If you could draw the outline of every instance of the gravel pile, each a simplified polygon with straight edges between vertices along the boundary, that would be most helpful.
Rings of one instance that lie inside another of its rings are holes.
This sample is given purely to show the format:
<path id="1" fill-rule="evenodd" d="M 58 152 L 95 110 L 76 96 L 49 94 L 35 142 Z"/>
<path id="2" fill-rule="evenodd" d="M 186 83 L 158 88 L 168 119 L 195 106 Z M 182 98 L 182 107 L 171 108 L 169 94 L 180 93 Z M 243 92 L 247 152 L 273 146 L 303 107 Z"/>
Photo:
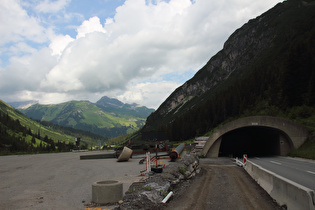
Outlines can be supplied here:
<path id="1" fill-rule="evenodd" d="M 197 174 L 200 172 L 199 163 L 198 157 L 194 154 L 185 154 L 183 157 L 175 162 L 172 162 L 164 168 L 162 173 L 154 173 L 142 182 L 136 182 L 131 185 L 125 195 L 121 204 L 118 205 L 120 206 L 114 209 L 119 210 L 144 209 L 163 209 L 166 205 L 161 202 L 168 194 L 171 190 L 176 197 L 176 193 L 183 185 L 187 185 L 187 182 Z"/>

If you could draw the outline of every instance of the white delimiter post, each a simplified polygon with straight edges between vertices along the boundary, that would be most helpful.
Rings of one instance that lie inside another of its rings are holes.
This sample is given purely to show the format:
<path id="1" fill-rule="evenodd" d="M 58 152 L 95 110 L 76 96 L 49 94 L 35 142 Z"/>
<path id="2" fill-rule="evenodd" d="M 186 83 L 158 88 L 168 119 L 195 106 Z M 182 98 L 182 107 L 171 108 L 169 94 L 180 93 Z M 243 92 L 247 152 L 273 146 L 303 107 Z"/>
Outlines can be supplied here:
<path id="1" fill-rule="evenodd" d="M 146 167 L 147 171 L 146 171 L 148 174 L 151 170 L 151 165 L 150 161 L 151 157 L 150 156 L 150 152 L 147 152 L 146 155 Z"/>

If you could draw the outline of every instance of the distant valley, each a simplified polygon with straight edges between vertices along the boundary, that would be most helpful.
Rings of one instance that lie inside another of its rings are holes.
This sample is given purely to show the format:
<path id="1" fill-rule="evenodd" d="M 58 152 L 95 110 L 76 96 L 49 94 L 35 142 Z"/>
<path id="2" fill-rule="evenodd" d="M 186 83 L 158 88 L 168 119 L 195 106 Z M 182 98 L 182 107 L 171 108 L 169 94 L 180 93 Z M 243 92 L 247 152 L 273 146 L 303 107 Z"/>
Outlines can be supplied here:
<path id="1" fill-rule="evenodd" d="M 71 101 L 58 104 L 44 105 L 31 101 L 24 103 L 10 103 L 10 105 L 15 106 L 21 112 L 30 118 L 35 120 L 46 121 L 59 125 L 87 131 L 109 138 L 115 137 L 139 130 L 145 123 L 147 117 L 156 110 L 136 104 L 126 104 L 118 100 L 104 96 L 95 103 L 88 101 Z M 31 107 L 27 105 L 31 103 Z"/>

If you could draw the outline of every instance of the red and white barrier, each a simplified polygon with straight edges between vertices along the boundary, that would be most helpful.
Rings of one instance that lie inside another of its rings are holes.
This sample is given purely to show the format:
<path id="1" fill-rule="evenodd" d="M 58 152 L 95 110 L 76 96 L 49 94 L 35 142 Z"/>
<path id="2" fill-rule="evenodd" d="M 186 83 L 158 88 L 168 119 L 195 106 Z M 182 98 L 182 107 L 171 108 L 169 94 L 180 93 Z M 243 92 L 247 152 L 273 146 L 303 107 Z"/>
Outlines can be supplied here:
<path id="1" fill-rule="evenodd" d="M 151 161 L 150 152 L 147 152 L 146 155 L 146 171 L 148 174 L 151 170 Z"/>
<path id="2" fill-rule="evenodd" d="M 243 156 L 243 160 L 244 166 L 246 166 L 247 158 L 247 154 L 244 154 Z"/>
<path id="3" fill-rule="evenodd" d="M 238 159 L 236 156 L 235 160 L 236 164 L 241 167 L 242 167 L 246 166 L 247 158 L 247 154 L 244 154 L 243 157 L 243 161 Z"/>

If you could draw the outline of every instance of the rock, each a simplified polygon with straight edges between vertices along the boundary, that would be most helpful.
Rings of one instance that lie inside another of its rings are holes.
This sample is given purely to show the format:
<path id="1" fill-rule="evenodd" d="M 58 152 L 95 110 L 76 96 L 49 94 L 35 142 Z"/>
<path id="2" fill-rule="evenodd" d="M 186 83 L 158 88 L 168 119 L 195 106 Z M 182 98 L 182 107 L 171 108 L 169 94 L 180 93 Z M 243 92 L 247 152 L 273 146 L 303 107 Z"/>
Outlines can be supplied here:
<path id="1" fill-rule="evenodd" d="M 181 174 L 179 177 L 179 180 L 184 180 L 185 179 L 184 175 Z"/>
<path id="2" fill-rule="evenodd" d="M 173 180 L 171 183 L 172 187 L 173 186 L 179 183 L 180 181 L 180 179 L 175 179 L 177 180 Z"/>
<path id="3" fill-rule="evenodd" d="M 115 208 L 116 209 L 126 210 L 137 209 L 160 209 L 167 204 L 160 203 L 168 192 L 169 192 L 171 187 L 173 192 L 184 183 L 196 175 L 196 171 L 199 167 L 199 160 L 197 156 L 192 154 L 187 154 L 181 159 L 171 163 L 163 169 L 163 173 L 157 173 L 150 175 L 147 179 L 142 182 L 137 182 L 132 184 L 129 188 L 124 197 L 122 202 L 119 202 L 119 207 Z"/>
<path id="4" fill-rule="evenodd" d="M 161 193 L 155 190 L 151 191 L 145 191 L 140 194 L 143 195 L 147 197 L 151 202 L 156 203 L 160 203 L 158 202 L 162 201 L 163 197 L 162 198 Z"/>
<path id="5" fill-rule="evenodd" d="M 192 165 L 191 163 L 190 165 L 185 169 L 191 173 L 195 170 L 193 166 Z"/>

